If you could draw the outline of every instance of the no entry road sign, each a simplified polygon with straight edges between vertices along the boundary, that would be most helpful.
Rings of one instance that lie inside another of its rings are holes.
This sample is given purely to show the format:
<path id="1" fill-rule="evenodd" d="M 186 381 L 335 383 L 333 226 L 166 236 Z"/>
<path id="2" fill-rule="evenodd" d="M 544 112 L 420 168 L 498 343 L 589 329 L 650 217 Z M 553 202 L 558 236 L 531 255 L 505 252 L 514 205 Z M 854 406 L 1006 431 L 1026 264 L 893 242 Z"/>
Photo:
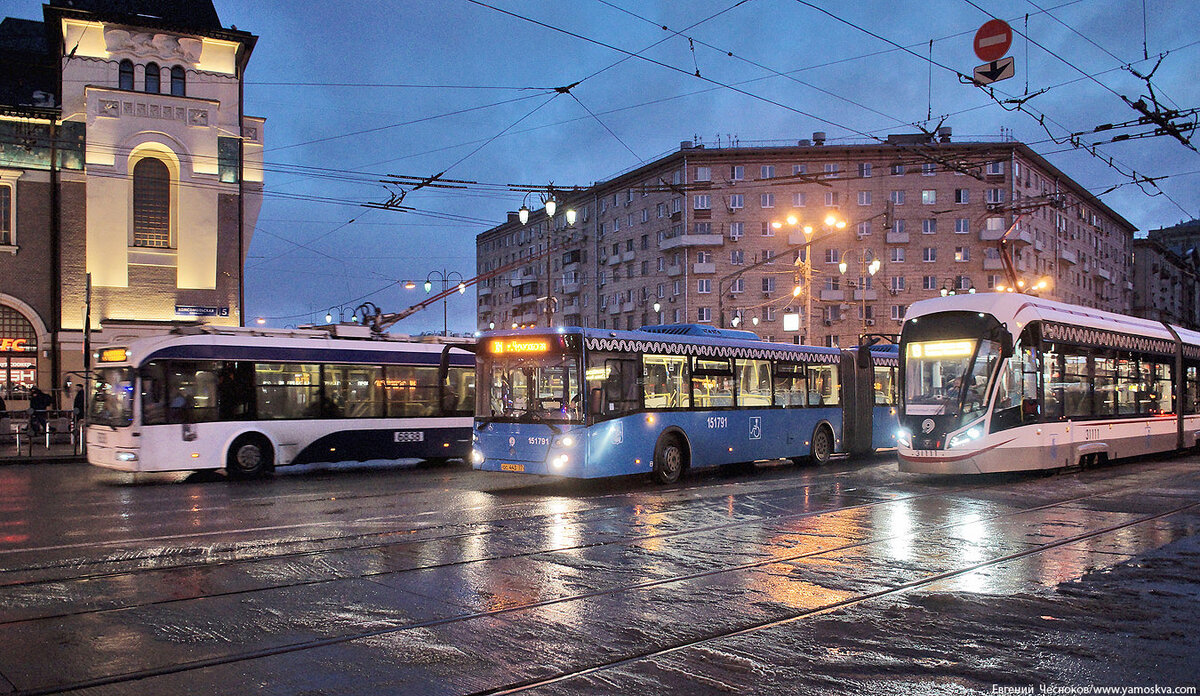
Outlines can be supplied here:
<path id="1" fill-rule="evenodd" d="M 985 62 L 993 62 L 1004 56 L 1008 51 L 1012 43 L 1012 31 L 1009 25 L 1002 20 L 994 19 L 983 24 L 974 37 L 974 49 L 977 56 Z"/>

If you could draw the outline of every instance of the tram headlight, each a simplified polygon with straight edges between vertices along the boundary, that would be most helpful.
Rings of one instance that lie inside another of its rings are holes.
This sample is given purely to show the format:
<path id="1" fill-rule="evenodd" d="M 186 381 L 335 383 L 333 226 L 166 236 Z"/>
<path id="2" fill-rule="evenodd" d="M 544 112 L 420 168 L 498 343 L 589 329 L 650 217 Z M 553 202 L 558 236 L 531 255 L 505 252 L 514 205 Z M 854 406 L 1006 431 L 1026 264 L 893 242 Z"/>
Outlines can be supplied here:
<path id="1" fill-rule="evenodd" d="M 899 428 L 896 432 L 897 445 L 911 449 L 912 439 L 912 435 L 911 431 L 905 428 Z"/>
<path id="2" fill-rule="evenodd" d="M 979 438 L 983 435 L 983 428 L 975 426 L 950 438 L 948 445 L 949 449 L 961 447 Z"/>
<path id="3" fill-rule="evenodd" d="M 138 461 L 138 454 L 134 452 L 120 451 L 115 454 L 115 460 L 123 462 L 129 462 Z"/>

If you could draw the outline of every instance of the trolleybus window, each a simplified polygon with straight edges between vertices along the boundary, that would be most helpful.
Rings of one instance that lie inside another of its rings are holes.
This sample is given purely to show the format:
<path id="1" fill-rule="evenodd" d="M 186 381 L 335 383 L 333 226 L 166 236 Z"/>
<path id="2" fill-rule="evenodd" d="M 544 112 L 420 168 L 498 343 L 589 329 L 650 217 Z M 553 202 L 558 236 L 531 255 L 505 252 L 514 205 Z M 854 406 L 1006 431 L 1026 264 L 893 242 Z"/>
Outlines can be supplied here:
<path id="1" fill-rule="evenodd" d="M 775 405 L 787 407 L 805 406 L 808 391 L 806 375 L 803 365 L 794 363 L 776 363 L 775 368 L 774 380 L 775 392 Z"/>
<path id="2" fill-rule="evenodd" d="M 643 359 L 643 393 L 646 409 L 662 409 L 687 408 L 690 404 L 688 389 L 688 360 L 685 356 L 645 355 Z"/>
<path id="3" fill-rule="evenodd" d="M 385 415 L 385 405 L 382 395 L 382 390 L 376 386 L 383 383 L 383 368 L 376 366 L 352 365 L 325 365 L 323 378 L 324 394 L 327 400 L 334 405 L 334 413 L 330 417 L 361 418 L 379 418 Z"/>
<path id="4" fill-rule="evenodd" d="M 385 388 L 388 414 L 392 417 L 428 417 L 438 414 L 438 397 L 437 368 L 430 366 L 387 366 Z"/>
<path id="5" fill-rule="evenodd" d="M 840 393 L 838 381 L 838 367 L 834 365 L 810 365 L 808 369 L 809 375 L 808 387 L 809 385 L 808 402 L 809 406 L 825 406 L 838 405 L 840 401 Z"/>
<path id="6" fill-rule="evenodd" d="M 874 401 L 876 405 L 895 405 L 897 401 L 896 380 L 896 367 L 890 367 L 874 366 Z"/>
<path id="7" fill-rule="evenodd" d="M 704 409 L 708 408 L 732 406 L 734 402 L 733 394 L 734 376 L 728 359 L 708 359 L 693 357 L 692 374 L 693 400 L 695 408 Z"/>
<path id="8" fill-rule="evenodd" d="M 132 423 L 134 377 L 132 368 L 123 367 L 121 368 L 103 368 L 95 371 L 95 387 L 89 417 L 91 423 L 115 427 L 128 426 Z"/>
<path id="9" fill-rule="evenodd" d="M 767 360 L 749 360 L 737 359 L 734 364 L 737 375 L 737 402 L 739 407 L 762 408 L 772 406 L 772 393 L 770 367 L 771 363 Z"/>
<path id="10" fill-rule="evenodd" d="M 260 363 L 256 365 L 255 378 L 258 396 L 257 405 L 259 419 L 291 419 L 318 417 L 324 412 L 320 400 L 320 366 L 316 364 L 296 364 Z"/>

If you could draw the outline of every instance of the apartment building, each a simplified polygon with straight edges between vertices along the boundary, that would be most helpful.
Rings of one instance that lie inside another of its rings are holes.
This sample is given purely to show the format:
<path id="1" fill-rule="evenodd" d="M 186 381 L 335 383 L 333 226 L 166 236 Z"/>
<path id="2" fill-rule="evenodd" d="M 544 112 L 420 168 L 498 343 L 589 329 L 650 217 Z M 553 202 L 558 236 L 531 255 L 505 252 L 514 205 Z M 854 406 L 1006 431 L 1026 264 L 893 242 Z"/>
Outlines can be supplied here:
<path id="1" fill-rule="evenodd" d="M 1192 329 L 1200 328 L 1200 274 L 1197 269 L 1197 253 L 1194 246 L 1188 245 L 1185 252 L 1181 255 L 1152 238 L 1136 239 L 1134 243 L 1134 289 L 1131 313 L 1137 316 L 1170 323 Z"/>
<path id="2" fill-rule="evenodd" d="M 715 147 L 689 142 L 661 159 L 583 189 L 550 192 L 558 203 L 553 218 L 536 209 L 523 223 L 517 214 L 477 237 L 478 273 L 491 275 L 477 285 L 479 329 L 549 324 L 628 329 L 656 323 L 695 322 L 749 329 L 770 340 L 842 346 L 855 344 L 862 333 L 897 334 L 909 303 L 947 292 L 992 292 L 1017 284 L 1063 302 L 1130 311 L 1133 226 L 1032 150 L 1020 142 L 953 142 L 948 127 L 936 135 L 900 135 L 875 144 L 829 144 L 822 133 L 788 146 Z M 575 223 L 567 223 L 566 209 L 575 211 Z"/>

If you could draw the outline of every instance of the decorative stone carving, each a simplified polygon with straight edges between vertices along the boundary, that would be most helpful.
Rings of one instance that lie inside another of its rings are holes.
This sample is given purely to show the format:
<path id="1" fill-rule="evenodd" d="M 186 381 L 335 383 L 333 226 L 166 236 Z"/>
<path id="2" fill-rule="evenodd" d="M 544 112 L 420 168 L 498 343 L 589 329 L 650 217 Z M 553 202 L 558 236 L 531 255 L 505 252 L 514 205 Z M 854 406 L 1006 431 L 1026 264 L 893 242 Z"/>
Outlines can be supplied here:
<path id="1" fill-rule="evenodd" d="M 189 109 L 188 114 L 188 121 L 189 125 L 200 126 L 208 126 L 208 111 L 201 109 Z"/>
<path id="2" fill-rule="evenodd" d="M 114 117 L 119 117 L 120 113 L 120 103 L 116 100 L 99 100 L 99 114 L 103 116 Z"/>
<path id="3" fill-rule="evenodd" d="M 166 34 L 155 34 L 129 31 L 120 29 L 106 29 L 105 34 L 106 47 L 110 54 L 126 54 L 141 58 L 155 58 L 168 61 L 182 61 L 194 64 L 199 61 L 203 43 L 197 39 L 178 37 Z"/>

